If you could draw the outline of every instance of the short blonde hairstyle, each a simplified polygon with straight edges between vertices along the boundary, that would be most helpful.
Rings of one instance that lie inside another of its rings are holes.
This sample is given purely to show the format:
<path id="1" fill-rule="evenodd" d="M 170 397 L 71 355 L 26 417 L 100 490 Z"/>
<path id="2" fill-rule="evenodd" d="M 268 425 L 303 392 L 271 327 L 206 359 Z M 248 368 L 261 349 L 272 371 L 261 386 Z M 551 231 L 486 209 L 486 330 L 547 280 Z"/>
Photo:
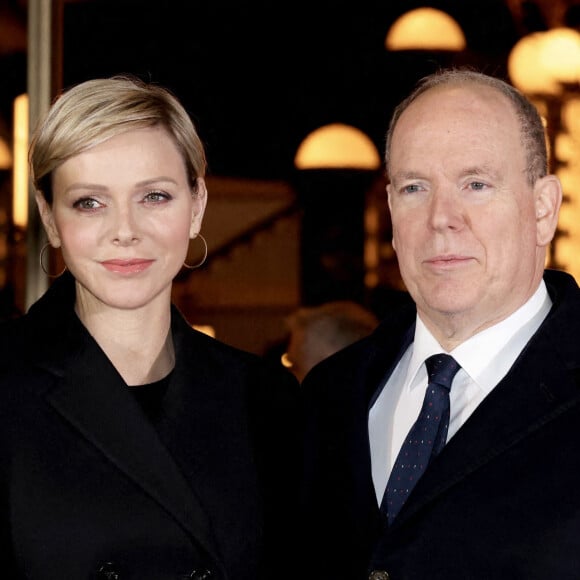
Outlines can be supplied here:
<path id="1" fill-rule="evenodd" d="M 31 173 L 34 186 L 44 197 L 49 204 L 53 202 L 52 176 L 55 169 L 68 159 L 113 137 L 129 130 L 159 126 L 164 127 L 182 154 L 191 188 L 196 191 L 196 178 L 205 176 L 207 164 L 204 148 L 191 118 L 179 100 L 167 89 L 151 83 L 147 83 L 133 76 L 126 75 L 85 81 L 69 89 L 56 98 L 46 115 L 39 123 L 32 138 L 29 155 Z"/>

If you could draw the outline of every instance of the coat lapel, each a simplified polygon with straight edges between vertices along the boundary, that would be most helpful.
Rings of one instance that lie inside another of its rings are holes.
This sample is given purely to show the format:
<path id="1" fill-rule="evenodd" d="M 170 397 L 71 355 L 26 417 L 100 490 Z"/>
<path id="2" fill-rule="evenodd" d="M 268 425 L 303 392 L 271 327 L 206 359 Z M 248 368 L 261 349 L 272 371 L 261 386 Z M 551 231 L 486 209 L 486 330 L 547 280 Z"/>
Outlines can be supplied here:
<path id="1" fill-rule="evenodd" d="M 555 351 L 554 344 L 561 345 L 562 335 L 557 339 L 549 329 L 554 326 L 548 323 L 528 345 L 510 371 L 481 404 L 449 442 L 418 483 L 408 501 L 403 507 L 394 524 L 398 527 L 435 497 L 534 433 L 569 409 L 580 404 L 580 375 L 577 355 L 572 354 L 570 360 L 562 361 L 562 351 Z"/>
<path id="2" fill-rule="evenodd" d="M 240 542 L 248 543 L 257 540 L 251 535 L 262 526 L 258 520 L 261 504 L 257 491 L 259 487 L 256 470 L 251 467 L 255 461 L 251 430 L 248 424 L 248 375 L 241 360 L 232 365 L 232 358 L 216 341 L 192 329 L 177 311 L 173 310 L 172 325 L 176 356 L 175 381 L 171 383 L 166 412 L 166 420 L 160 429 L 163 439 L 172 450 L 184 473 L 194 485 L 203 504 L 211 507 L 217 539 L 221 545 L 229 545 L 238 537 Z"/>
<path id="3" fill-rule="evenodd" d="M 221 562 L 208 516 L 196 495 L 157 434 L 125 387 L 123 381 L 102 351 L 79 323 L 77 331 L 71 334 L 75 339 L 66 361 L 57 372 L 60 376 L 55 387 L 48 395 L 47 400 L 80 434 L 100 450 L 104 459 L 115 465 L 118 470 L 130 478 L 180 523 L 186 532 L 217 562 Z"/>

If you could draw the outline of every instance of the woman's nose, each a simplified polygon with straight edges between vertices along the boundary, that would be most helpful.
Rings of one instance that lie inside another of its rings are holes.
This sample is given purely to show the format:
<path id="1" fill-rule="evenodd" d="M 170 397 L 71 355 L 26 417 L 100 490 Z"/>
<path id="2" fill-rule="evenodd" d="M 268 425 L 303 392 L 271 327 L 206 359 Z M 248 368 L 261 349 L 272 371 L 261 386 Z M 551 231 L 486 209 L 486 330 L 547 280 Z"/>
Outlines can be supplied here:
<path id="1" fill-rule="evenodd" d="M 111 232 L 112 238 L 112 242 L 117 245 L 129 245 L 133 244 L 139 240 L 138 225 L 136 218 L 130 209 L 123 209 L 116 213 Z"/>

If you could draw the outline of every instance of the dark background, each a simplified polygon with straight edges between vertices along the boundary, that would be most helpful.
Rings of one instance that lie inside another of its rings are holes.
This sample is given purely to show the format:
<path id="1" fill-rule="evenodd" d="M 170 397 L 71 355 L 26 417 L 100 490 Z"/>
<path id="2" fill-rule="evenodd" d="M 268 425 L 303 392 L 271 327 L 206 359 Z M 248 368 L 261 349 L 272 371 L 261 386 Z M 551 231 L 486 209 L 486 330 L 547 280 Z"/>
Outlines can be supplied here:
<path id="1" fill-rule="evenodd" d="M 468 64 L 497 76 L 507 77 L 507 58 L 513 45 L 525 34 L 562 25 L 579 28 L 580 0 L 358 0 L 344 1 L 290 0 L 264 1 L 176 0 L 53 0 L 54 6 L 63 6 L 63 87 L 93 77 L 129 72 L 168 86 L 182 99 L 198 126 L 207 146 L 211 172 L 217 175 L 266 179 L 286 178 L 291 174 L 294 154 L 302 140 L 315 128 L 333 122 L 351 124 L 369 135 L 382 154 L 383 137 L 392 108 L 420 77 L 442 64 Z M 420 53 L 388 53 L 384 47 L 385 35 L 398 16 L 421 5 L 439 8 L 454 17 L 465 33 L 468 49 L 456 55 Z M 13 98 L 26 90 L 26 44 L 27 0 L 0 0 L 0 134 L 9 139 Z"/>
<path id="2" fill-rule="evenodd" d="M 392 22 L 401 14 L 424 3 L 411 1 L 365 0 L 346 2 L 289 1 L 267 2 L 172 1 L 158 2 L 97 0 L 64 4 L 64 37 L 63 82 L 64 87 L 90 77 L 130 72 L 170 87 L 186 105 L 207 145 L 210 170 L 212 174 L 265 179 L 286 179 L 292 172 L 293 157 L 301 141 L 315 128 L 335 121 L 356 126 L 372 139 L 382 154 L 383 135 L 393 106 L 423 74 L 449 61 L 449 55 L 387 53 L 383 41 Z M 451 14 L 464 29 L 469 49 L 459 59 L 495 74 L 505 75 L 505 58 L 518 37 L 512 15 L 502 0 L 451 0 L 428 3 Z"/>

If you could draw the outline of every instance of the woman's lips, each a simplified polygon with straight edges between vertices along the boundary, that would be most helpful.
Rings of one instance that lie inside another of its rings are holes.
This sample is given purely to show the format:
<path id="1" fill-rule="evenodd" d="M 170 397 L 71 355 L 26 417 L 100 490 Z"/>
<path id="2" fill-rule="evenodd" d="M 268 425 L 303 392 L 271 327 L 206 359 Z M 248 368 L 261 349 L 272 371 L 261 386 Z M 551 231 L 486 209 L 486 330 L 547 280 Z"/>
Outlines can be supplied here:
<path id="1" fill-rule="evenodd" d="M 122 274 L 130 274 L 139 273 L 144 271 L 153 264 L 153 260 L 145 259 L 138 259 L 122 260 L 117 259 L 113 260 L 107 260 L 100 263 L 109 271 Z"/>

